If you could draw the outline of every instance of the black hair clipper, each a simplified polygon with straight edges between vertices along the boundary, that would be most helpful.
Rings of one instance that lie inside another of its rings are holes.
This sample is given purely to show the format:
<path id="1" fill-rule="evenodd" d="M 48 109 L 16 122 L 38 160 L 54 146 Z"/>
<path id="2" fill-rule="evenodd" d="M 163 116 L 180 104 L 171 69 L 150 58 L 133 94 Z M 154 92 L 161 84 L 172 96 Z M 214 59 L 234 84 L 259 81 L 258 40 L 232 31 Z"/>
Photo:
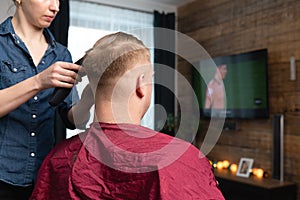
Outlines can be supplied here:
<path id="1" fill-rule="evenodd" d="M 52 95 L 49 100 L 49 104 L 52 106 L 56 106 L 62 102 L 69 94 L 71 92 L 72 88 L 64 88 L 58 87 L 60 88 L 55 88 L 55 89 Z M 82 63 L 85 57 L 80 58 L 77 62 L 76 60 L 75 64 L 80 65 L 82 65 Z"/>

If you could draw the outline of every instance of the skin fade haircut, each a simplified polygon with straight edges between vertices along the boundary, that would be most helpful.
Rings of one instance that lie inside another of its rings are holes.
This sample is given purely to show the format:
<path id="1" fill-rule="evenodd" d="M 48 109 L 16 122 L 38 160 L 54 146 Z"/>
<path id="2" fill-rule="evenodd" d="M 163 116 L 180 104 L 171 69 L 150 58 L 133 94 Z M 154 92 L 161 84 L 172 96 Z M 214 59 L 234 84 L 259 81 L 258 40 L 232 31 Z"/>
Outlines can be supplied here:
<path id="1" fill-rule="evenodd" d="M 83 65 L 89 78 L 90 83 L 93 91 L 97 88 L 101 88 L 107 85 L 114 84 L 109 82 L 112 78 L 116 78 L 121 76 L 128 70 L 132 67 L 132 64 L 138 62 L 139 60 L 150 61 L 150 53 L 148 48 L 144 45 L 142 41 L 131 35 L 121 32 L 105 36 L 97 41 L 91 50 L 88 51 L 86 57 L 83 62 Z"/>

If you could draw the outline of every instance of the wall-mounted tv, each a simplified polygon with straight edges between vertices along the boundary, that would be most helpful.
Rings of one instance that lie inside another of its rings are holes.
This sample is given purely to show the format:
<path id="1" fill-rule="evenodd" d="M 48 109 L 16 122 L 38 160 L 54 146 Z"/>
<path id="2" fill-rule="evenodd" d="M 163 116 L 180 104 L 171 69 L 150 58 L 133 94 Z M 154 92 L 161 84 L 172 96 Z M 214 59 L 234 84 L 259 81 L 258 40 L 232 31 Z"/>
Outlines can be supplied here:
<path id="1" fill-rule="evenodd" d="M 214 113 L 223 113 L 226 118 L 269 118 L 268 93 L 268 54 L 267 49 L 258 50 L 234 55 L 213 58 L 213 61 L 203 60 L 197 61 L 194 65 L 192 76 L 193 82 L 192 84 L 198 100 L 201 116 L 208 117 L 212 117 Z"/>

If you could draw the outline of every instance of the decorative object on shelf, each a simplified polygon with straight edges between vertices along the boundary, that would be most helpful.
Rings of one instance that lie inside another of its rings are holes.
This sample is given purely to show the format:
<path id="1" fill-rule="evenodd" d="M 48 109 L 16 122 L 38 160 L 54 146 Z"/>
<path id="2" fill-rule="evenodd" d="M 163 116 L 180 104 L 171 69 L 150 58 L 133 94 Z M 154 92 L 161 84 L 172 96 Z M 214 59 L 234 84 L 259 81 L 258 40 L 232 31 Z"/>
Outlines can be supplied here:
<path id="1" fill-rule="evenodd" d="M 163 128 L 163 132 L 172 133 L 175 131 L 175 123 L 176 123 L 175 119 L 177 119 L 173 116 L 174 115 L 169 113 L 167 116 L 166 122 L 164 127 Z"/>
<path id="2" fill-rule="evenodd" d="M 211 163 L 214 168 L 221 169 L 229 169 L 230 165 L 230 162 L 227 160 L 222 160 L 224 161 L 219 161 L 217 162 L 211 161 Z"/>
<path id="3" fill-rule="evenodd" d="M 223 169 L 223 162 L 222 161 L 218 161 L 216 164 L 216 168 L 219 169 Z"/>
<path id="4" fill-rule="evenodd" d="M 258 178 L 268 178 L 269 176 L 269 174 L 261 168 L 252 168 L 253 163 L 253 159 L 249 158 L 241 158 L 240 160 L 239 167 L 238 165 L 227 160 L 216 161 L 210 160 L 209 161 L 213 168 L 214 169 L 222 170 L 226 170 L 232 173 L 233 174 L 237 174 L 237 176 L 247 177 L 252 176 L 254 176 Z"/>
<path id="5" fill-rule="evenodd" d="M 223 168 L 228 169 L 230 165 L 230 162 L 227 160 L 223 160 L 222 164 L 223 162 Z"/>
<path id="6" fill-rule="evenodd" d="M 236 174 L 237 176 L 244 177 L 249 177 L 250 175 L 250 174 L 254 160 L 251 158 L 241 158 L 239 164 L 238 170 Z"/>
<path id="7" fill-rule="evenodd" d="M 165 119 L 166 120 L 159 120 L 156 125 L 156 130 L 169 135 L 174 136 L 176 135 L 176 131 L 179 125 L 180 120 L 180 114 L 178 114 L 179 116 L 175 116 L 171 113 L 168 113 Z"/>
<path id="8" fill-rule="evenodd" d="M 230 163 L 229 169 L 232 173 L 236 173 L 238 168 L 237 164 L 233 163 L 231 165 Z"/>
<path id="9" fill-rule="evenodd" d="M 257 177 L 259 178 L 263 178 L 265 173 L 264 174 L 264 170 L 260 168 L 253 168 L 252 170 L 252 174 Z"/>

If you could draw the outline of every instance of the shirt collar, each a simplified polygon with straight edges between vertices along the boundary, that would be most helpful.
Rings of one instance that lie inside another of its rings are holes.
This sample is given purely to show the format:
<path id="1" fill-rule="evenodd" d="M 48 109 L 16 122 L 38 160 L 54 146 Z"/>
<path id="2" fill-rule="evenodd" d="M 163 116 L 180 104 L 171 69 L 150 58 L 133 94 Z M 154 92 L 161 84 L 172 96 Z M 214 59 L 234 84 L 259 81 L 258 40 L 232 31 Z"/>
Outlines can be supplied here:
<path id="1" fill-rule="evenodd" d="M 45 28 L 44 30 L 44 34 L 47 41 L 49 45 L 51 45 L 54 49 L 56 47 L 56 43 L 55 39 L 53 35 L 48 28 Z"/>
<path id="2" fill-rule="evenodd" d="M 9 17 L 1 24 L 0 29 L 0 35 L 2 35 L 9 34 L 9 33 L 13 34 L 15 33 L 11 22 L 12 17 Z"/>

